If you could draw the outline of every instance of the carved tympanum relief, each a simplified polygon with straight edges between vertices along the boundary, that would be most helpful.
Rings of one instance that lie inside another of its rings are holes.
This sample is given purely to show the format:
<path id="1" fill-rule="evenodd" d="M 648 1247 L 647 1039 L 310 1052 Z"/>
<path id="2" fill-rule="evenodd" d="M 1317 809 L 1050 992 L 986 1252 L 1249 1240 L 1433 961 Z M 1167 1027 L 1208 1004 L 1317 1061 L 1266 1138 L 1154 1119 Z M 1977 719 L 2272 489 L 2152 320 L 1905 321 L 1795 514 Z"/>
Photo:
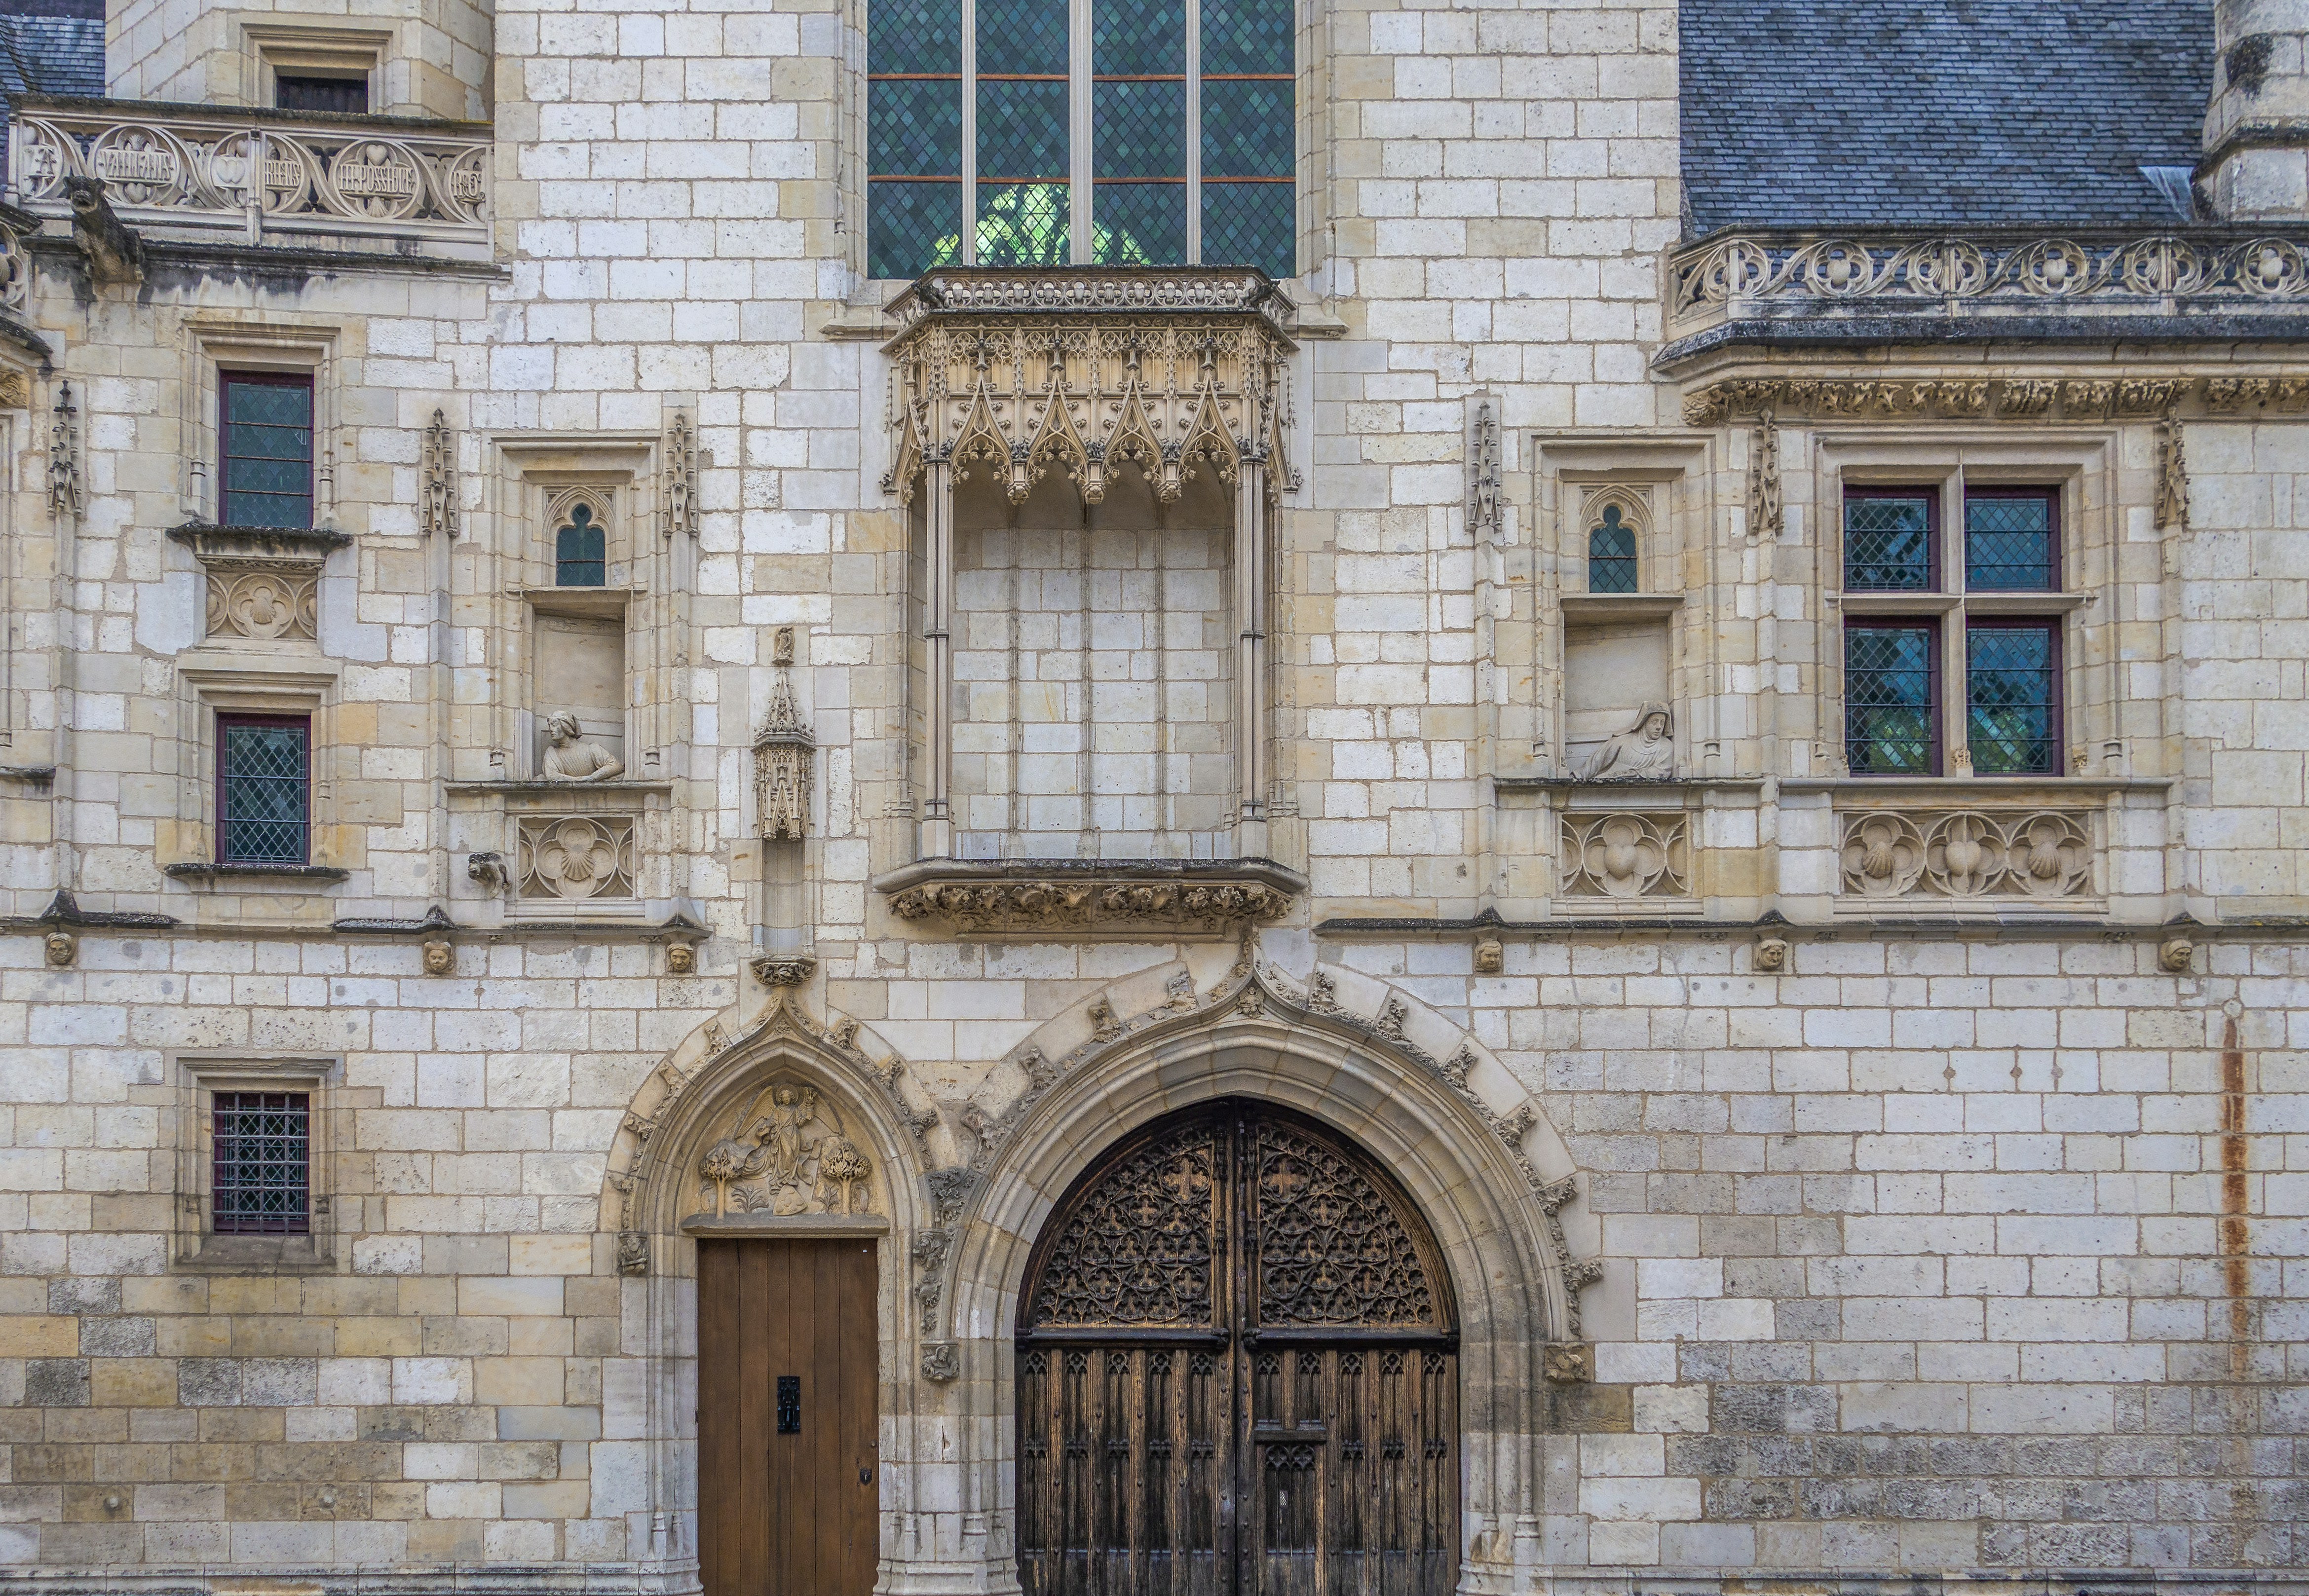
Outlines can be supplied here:
<path id="1" fill-rule="evenodd" d="M 2000 896 L 2045 900 L 2089 896 L 2093 891 L 2090 819 L 2087 815 L 2048 811 L 1959 810 L 1908 814 L 1882 811 L 1847 813 L 1841 816 L 1841 876 L 1844 893 L 1871 898 L 1910 897 L 1959 899 Z"/>
<path id="2" fill-rule="evenodd" d="M 635 897 L 635 819 L 631 816 L 523 816 L 519 820 L 519 894 L 523 899 L 575 901 L 631 898 Z"/>
<path id="3" fill-rule="evenodd" d="M 263 641 L 290 639 L 312 640 L 317 637 L 317 587 L 321 567 L 317 561 L 292 564 L 212 556 L 204 560 L 207 589 L 207 635 Z"/>
<path id="4" fill-rule="evenodd" d="M 547 749 L 542 763 L 543 774 L 549 780 L 566 781 L 596 781 L 614 780 L 624 773 L 624 764 L 602 744 L 585 736 L 575 715 L 565 712 L 553 714 L 549 720 L 546 731 Z"/>
<path id="5" fill-rule="evenodd" d="M 1688 819 L 1681 813 L 1654 814 L 1614 813 L 1598 815 L 1570 812 L 1562 816 L 1560 892 L 1566 896 L 1598 896 L 1623 899 L 1689 896 Z"/>
<path id="6" fill-rule="evenodd" d="M 700 1198 L 712 1203 L 714 1214 L 763 1212 L 783 1215 L 873 1212 L 872 1162 L 846 1134 L 839 1116 L 814 1085 L 783 1077 L 764 1087 L 732 1122 L 727 1134 L 711 1143 L 699 1160 Z"/>
<path id="7" fill-rule="evenodd" d="M 776 674 L 771 702 L 755 742 L 755 770 L 758 834 L 766 841 L 800 841 L 806 835 L 814 736 L 804 720 L 794 692 L 791 672 L 796 649 L 795 627 L 781 626 L 774 635 L 774 660 Z"/>
<path id="8" fill-rule="evenodd" d="M 1673 779 L 1675 772 L 1672 713 L 1665 703 L 1647 703 L 1640 707 L 1629 729 L 1604 740 L 1578 771 L 1578 780 L 1588 781 L 1623 781 Z"/>

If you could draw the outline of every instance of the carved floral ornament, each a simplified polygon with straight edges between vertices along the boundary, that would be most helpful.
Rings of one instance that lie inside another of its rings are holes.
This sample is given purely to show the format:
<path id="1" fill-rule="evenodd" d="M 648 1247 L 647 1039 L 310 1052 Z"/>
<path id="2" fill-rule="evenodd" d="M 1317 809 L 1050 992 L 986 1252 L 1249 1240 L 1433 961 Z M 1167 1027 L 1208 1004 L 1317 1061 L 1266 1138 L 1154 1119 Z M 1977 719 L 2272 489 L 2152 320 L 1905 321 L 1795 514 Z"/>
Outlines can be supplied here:
<path id="1" fill-rule="evenodd" d="M 1999 241 L 1944 237 L 1919 240 L 1725 238 L 1679 254 L 1671 263 L 1676 315 L 1681 318 L 1726 306 L 1811 302 L 1962 301 L 2128 306 L 2174 299 L 2284 304 L 2309 298 L 2309 255 L 2295 239 L 2267 237 L 2235 242 L 2170 236 L 2075 239 L 2054 237 Z"/>
<path id="2" fill-rule="evenodd" d="M 317 587 L 322 567 L 320 561 L 287 562 L 209 556 L 203 560 L 206 585 L 206 636 L 264 641 L 317 638 Z"/>
<path id="3" fill-rule="evenodd" d="M 2195 398 L 2212 414 L 2230 414 L 2264 407 L 2292 414 L 2309 410 L 2309 376 L 2298 377 L 2166 377 L 2116 379 L 1880 379 L 1734 378 L 1705 384 L 1685 394 L 1682 414 L 1687 426 L 1714 426 L 1734 416 L 1769 414 L 1858 418 L 1941 416 L 1956 418 L 2091 421 L 2157 418 Z"/>
<path id="4" fill-rule="evenodd" d="M 1198 884 L 1130 881 L 1099 883 L 1057 880 L 990 883 L 929 883 L 898 891 L 888 900 L 892 912 L 904 921 L 941 920 L 961 936 L 1041 933 L 1069 929 L 1085 931 L 1195 931 L 1215 933 L 1276 918 L 1289 909 L 1291 894 L 1276 887 L 1255 882 Z"/>
<path id="5" fill-rule="evenodd" d="M 523 899 L 577 902 L 605 899 L 629 899 L 636 896 L 635 818 L 629 815 L 523 815 L 519 822 L 518 893 Z"/>
<path id="6" fill-rule="evenodd" d="M 1570 812 L 1562 815 L 1559 878 L 1561 895 L 1635 899 L 1651 897 L 1678 898 L 1691 895 L 1687 817 L 1681 813 L 1657 814 L 1618 813 L 1597 815 Z"/>
<path id="7" fill-rule="evenodd" d="M 1842 892 L 1869 898 L 1976 899 L 1996 897 L 2053 901 L 2089 897 L 2094 891 L 2091 816 L 2082 812 L 1967 809 L 1940 812 L 1856 811 L 1839 815 Z"/>
<path id="8" fill-rule="evenodd" d="M 1186 479 L 1206 467 L 1231 486 L 1246 460 L 1270 463 L 1269 494 L 1296 489 L 1285 447 L 1291 422 L 1287 361 L 1293 347 L 1271 307 L 1280 292 L 1256 273 L 1179 273 L 1176 311 L 1119 277 L 1085 277 L 1082 294 L 1063 293 L 1063 272 L 1044 299 L 1025 279 L 938 273 L 893 307 L 910 324 L 886 347 L 893 361 L 887 420 L 895 439 L 895 465 L 883 485 L 907 503 L 927 462 L 951 461 L 959 478 L 986 472 L 1016 505 L 1055 470 L 1075 483 L 1087 504 L 1103 501 L 1119 462 L 1130 461 L 1166 504 L 1180 497 Z"/>

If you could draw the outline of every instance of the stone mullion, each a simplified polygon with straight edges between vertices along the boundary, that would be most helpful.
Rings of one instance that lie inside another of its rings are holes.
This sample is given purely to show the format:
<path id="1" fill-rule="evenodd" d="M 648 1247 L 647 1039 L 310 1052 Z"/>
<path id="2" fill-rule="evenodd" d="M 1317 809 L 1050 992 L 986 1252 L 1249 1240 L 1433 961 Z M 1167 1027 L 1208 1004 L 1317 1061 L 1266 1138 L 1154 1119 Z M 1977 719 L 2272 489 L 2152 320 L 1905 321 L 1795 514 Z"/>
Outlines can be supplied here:
<path id="1" fill-rule="evenodd" d="M 1239 631 L 1236 693 L 1239 798 L 1236 851 L 1239 856 L 1264 856 L 1268 850 L 1266 790 L 1269 778 L 1267 735 L 1267 574 L 1269 509 L 1267 463 L 1264 454 L 1246 451 L 1237 471 L 1234 562 L 1235 608 Z"/>
<path id="2" fill-rule="evenodd" d="M 927 656 L 925 809 L 920 830 L 918 858 L 947 858 L 954 851 L 951 795 L 953 662 L 951 635 L 953 571 L 953 501 L 951 461 L 941 453 L 925 465 L 927 574 L 923 623 Z"/>

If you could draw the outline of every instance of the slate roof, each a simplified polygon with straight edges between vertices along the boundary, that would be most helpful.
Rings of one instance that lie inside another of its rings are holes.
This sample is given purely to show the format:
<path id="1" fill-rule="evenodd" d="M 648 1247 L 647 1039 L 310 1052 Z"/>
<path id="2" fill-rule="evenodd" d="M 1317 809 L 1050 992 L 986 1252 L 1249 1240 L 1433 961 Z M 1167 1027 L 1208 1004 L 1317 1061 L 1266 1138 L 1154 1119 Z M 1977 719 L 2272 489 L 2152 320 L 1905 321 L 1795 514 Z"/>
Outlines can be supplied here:
<path id="1" fill-rule="evenodd" d="M 13 96 L 28 88 L 41 92 L 93 96 L 106 93 L 105 28 L 100 0 L 0 0 L 0 170 L 4 170 L 7 116 Z"/>
<path id="2" fill-rule="evenodd" d="M 1773 227 L 2057 225 L 2171 226 L 2181 219 L 2137 169 L 2143 165 L 2191 166 L 2198 157 L 2212 73 L 2211 0 L 1681 0 L 1682 153 L 1690 235 L 1733 225 Z"/>

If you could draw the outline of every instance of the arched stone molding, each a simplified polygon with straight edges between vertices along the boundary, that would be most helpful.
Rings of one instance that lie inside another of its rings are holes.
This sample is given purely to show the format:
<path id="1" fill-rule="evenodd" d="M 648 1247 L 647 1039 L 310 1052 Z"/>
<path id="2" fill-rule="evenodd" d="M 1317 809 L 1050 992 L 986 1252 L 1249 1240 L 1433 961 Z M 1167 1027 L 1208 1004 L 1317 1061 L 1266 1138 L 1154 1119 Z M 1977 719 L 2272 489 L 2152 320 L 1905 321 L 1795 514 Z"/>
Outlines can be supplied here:
<path id="1" fill-rule="evenodd" d="M 1073 1179 L 1114 1140 L 1170 1112 L 1224 1096 L 1252 1096 L 1296 1109 L 1347 1133 L 1389 1168 L 1419 1206 L 1444 1255 L 1460 1308 L 1461 1411 L 1465 1445 L 1466 1590 L 1504 1589 L 1518 1543 L 1532 1544 L 1544 1510 L 1540 1445 L 1546 1381 L 1585 1376 L 1584 1348 L 1578 1346 L 1578 1295 L 1601 1265 L 1570 1258 L 1558 1212 L 1576 1194 L 1568 1152 L 1523 1086 L 1469 1035 L 1382 983 L 1346 971 L 1319 968 L 1302 990 L 1246 946 L 1243 956 L 1213 990 L 1197 992 L 1190 971 L 1173 971 L 1162 1004 L 1126 1020 L 1105 996 L 1038 1032 L 1080 1040 L 1053 1057 L 1037 1042 L 1016 1057 L 1027 1084 L 999 1114 L 973 1103 L 959 1116 L 975 1146 L 964 1165 L 937 1174 L 938 1250 L 949 1270 L 936 1321 L 951 1337 L 925 1342 L 925 1378 L 957 1378 L 947 1413 L 963 1449 L 956 1525 L 919 1524 L 915 1533 L 977 1555 L 982 1591 L 1016 1591 L 1010 1380 L 1017 1303 L 1030 1252 L 1043 1224 Z"/>
<path id="2" fill-rule="evenodd" d="M 716 1212 L 713 1186 L 700 1168 L 705 1152 L 775 1105 L 762 1101 L 769 1088 L 789 1083 L 818 1094 L 820 1130 L 836 1129 L 872 1166 L 863 1181 L 872 1215 L 810 1216 L 791 1223 L 791 1234 L 809 1236 L 810 1223 L 835 1218 L 858 1229 L 887 1221 L 877 1245 L 880 1443 L 886 1479 L 895 1479 L 912 1456 L 921 1318 L 913 1305 L 924 1268 L 907 1244 L 929 1226 L 925 1173 L 951 1156 L 953 1140 L 903 1058 L 893 1053 L 879 1059 L 862 1048 L 857 1021 L 821 1024 L 782 990 L 750 1030 L 732 1039 L 720 1017 L 706 1022 L 662 1059 L 630 1102 L 608 1164 L 600 1222 L 622 1276 L 623 1343 L 603 1370 L 604 1434 L 634 1438 L 629 1470 L 646 1469 L 646 1478 L 623 1480 L 622 1498 L 649 1505 L 628 1514 L 629 1535 L 675 1591 L 696 1589 L 696 1241 L 684 1224 Z M 884 1543 L 895 1540 L 904 1485 L 883 1492 Z M 777 1234 L 774 1214 L 759 1234 Z"/>

